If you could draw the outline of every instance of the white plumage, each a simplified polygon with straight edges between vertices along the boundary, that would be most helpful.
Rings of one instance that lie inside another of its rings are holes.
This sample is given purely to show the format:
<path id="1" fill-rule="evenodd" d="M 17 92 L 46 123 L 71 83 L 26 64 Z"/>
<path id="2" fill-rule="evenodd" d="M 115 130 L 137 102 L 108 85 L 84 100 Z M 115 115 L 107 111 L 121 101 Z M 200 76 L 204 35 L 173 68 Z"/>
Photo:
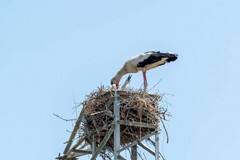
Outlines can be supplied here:
<path id="1" fill-rule="evenodd" d="M 164 64 L 176 60 L 178 55 L 173 53 L 167 52 L 169 53 L 162 53 L 158 51 L 157 52 L 153 51 L 149 51 L 151 52 L 146 52 L 142 54 L 138 55 L 127 60 L 123 66 L 112 79 L 110 83 L 118 88 L 119 84 L 119 82 L 124 75 L 130 73 L 135 73 L 142 70 L 144 82 L 144 90 L 145 92 L 147 88 L 147 84 L 146 71 L 148 70 Z"/>

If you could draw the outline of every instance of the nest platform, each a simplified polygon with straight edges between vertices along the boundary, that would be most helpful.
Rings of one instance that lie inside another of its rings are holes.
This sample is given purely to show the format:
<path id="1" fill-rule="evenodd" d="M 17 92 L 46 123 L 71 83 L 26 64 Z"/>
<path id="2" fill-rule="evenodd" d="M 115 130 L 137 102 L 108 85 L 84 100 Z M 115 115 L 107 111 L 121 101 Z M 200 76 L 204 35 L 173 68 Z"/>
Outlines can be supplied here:
<path id="1" fill-rule="evenodd" d="M 160 103 L 163 95 L 157 94 L 149 94 L 140 90 L 128 89 L 124 91 L 120 90 L 116 91 L 101 86 L 96 90 L 87 95 L 85 101 L 82 103 L 83 107 L 75 124 L 74 128 L 68 141 L 62 156 L 60 155 L 55 159 L 64 160 L 75 160 L 79 157 L 89 154 L 93 154 L 91 160 L 95 160 L 99 154 L 104 159 L 112 159 L 112 156 L 132 147 L 140 146 L 159 159 L 160 156 L 159 151 L 159 144 L 160 122 L 163 123 L 162 119 L 165 120 L 165 115 L 169 115 L 164 108 L 159 106 L 159 101 Z M 155 151 L 150 149 L 142 143 L 143 139 L 154 143 Z M 151 136 L 155 136 L 155 144 L 150 138 Z M 118 159 L 124 159 L 120 154 Z M 114 145 L 115 139 L 119 140 Z M 116 107 L 118 114 L 116 115 Z M 133 149 L 133 153 L 137 151 Z M 117 143 L 119 146 L 115 147 Z M 71 145 L 75 142 L 75 145 Z"/>
<path id="2" fill-rule="evenodd" d="M 161 95 L 157 94 L 148 94 L 144 92 L 131 89 L 124 91 L 117 91 L 118 104 L 120 108 L 120 119 L 119 123 L 121 124 L 120 129 L 120 143 L 122 147 L 134 141 L 138 140 L 147 135 L 155 131 L 159 124 L 159 119 L 163 113 L 157 103 L 161 100 Z M 114 104 L 115 96 L 114 98 L 115 91 L 107 90 L 103 88 L 99 88 L 98 90 L 93 92 L 87 96 L 87 98 L 84 103 L 84 120 L 83 118 L 84 126 L 84 132 L 89 138 L 96 137 L 97 143 L 101 142 L 108 131 L 109 131 L 114 120 Z M 106 143 L 105 149 L 113 150 L 114 141 L 113 134 Z"/>

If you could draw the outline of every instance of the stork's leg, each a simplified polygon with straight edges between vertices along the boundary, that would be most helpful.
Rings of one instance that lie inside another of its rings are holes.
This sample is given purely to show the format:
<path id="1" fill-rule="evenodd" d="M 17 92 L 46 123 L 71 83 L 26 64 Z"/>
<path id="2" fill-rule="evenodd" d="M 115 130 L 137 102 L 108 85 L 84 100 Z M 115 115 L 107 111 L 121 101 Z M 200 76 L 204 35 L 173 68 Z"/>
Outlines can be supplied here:
<path id="1" fill-rule="evenodd" d="M 147 82 L 146 71 L 142 71 L 143 75 L 144 83 L 144 92 L 146 92 L 148 83 Z"/>

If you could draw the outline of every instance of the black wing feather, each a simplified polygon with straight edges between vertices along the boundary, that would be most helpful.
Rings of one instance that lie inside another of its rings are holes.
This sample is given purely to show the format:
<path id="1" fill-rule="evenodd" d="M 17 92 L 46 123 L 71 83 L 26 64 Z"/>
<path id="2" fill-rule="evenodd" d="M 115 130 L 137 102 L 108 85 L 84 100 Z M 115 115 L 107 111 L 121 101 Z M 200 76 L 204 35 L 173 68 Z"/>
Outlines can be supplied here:
<path id="1" fill-rule="evenodd" d="M 175 61 L 177 59 L 177 55 L 173 54 L 165 53 L 160 53 L 159 51 L 155 52 L 156 51 L 150 51 L 151 53 L 149 57 L 143 61 L 138 63 L 137 67 L 145 67 L 147 65 L 155 63 L 162 60 L 162 58 L 167 58 L 166 62 L 167 61 L 168 62 Z M 148 53 L 150 52 L 146 52 L 144 53 Z"/>

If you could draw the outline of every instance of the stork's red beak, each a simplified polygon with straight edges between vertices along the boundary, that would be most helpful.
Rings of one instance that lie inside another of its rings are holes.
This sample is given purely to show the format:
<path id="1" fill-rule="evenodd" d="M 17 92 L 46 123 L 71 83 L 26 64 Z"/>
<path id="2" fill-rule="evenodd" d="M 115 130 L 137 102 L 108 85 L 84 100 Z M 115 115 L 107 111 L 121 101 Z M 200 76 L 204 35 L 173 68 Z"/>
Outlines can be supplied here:
<path id="1" fill-rule="evenodd" d="M 119 83 L 116 83 L 116 87 L 118 90 L 119 86 Z"/>

